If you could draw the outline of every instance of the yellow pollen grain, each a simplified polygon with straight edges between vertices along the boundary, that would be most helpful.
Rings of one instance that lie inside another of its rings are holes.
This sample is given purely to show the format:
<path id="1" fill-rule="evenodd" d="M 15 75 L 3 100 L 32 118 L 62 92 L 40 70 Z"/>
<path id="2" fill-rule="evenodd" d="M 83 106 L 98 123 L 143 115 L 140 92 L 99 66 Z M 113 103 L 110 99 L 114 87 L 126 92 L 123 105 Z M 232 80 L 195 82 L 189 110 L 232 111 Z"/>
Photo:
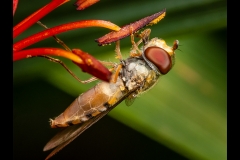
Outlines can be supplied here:
<path id="1" fill-rule="evenodd" d="M 93 65 L 93 63 L 91 59 L 87 59 L 86 63 L 88 63 L 86 64 L 90 66 Z"/>
<path id="2" fill-rule="evenodd" d="M 158 17 L 150 22 L 149 25 L 157 24 L 160 20 L 164 18 L 166 14 L 166 12 L 165 12 Z"/>

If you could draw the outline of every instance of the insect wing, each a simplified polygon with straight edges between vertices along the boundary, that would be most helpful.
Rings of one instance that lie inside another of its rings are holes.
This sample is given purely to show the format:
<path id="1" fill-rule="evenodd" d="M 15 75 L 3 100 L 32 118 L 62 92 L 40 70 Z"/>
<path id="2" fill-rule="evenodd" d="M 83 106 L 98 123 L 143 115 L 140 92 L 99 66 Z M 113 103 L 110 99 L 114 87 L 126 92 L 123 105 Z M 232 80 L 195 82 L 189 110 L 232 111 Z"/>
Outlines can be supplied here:
<path id="1" fill-rule="evenodd" d="M 91 119 L 82 124 L 75 125 L 68 127 L 62 131 L 60 132 L 51 139 L 46 145 L 43 150 L 45 151 L 49 150 L 53 148 L 55 148 L 51 153 L 50 153 L 46 159 L 46 160 L 53 156 L 55 154 L 63 148 L 77 137 L 83 132 L 95 123 L 109 112 L 115 107 L 112 107 L 107 110 L 108 111 L 103 112 L 95 117 L 94 117 Z M 58 147 L 56 148 L 54 147 Z"/>
<path id="2" fill-rule="evenodd" d="M 135 93 L 133 93 L 129 95 L 125 100 L 125 104 L 128 106 L 132 105 L 136 98 L 136 97 Z"/>

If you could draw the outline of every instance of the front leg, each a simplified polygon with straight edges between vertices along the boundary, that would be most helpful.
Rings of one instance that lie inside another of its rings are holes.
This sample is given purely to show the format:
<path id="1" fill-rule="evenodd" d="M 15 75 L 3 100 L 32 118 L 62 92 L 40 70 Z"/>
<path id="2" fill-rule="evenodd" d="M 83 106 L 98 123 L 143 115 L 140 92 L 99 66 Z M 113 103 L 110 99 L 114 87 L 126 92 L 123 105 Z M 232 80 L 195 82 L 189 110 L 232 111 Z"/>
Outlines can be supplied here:
<path id="1" fill-rule="evenodd" d="M 139 48 L 138 46 L 141 44 L 142 41 L 144 45 L 148 43 L 150 34 L 151 33 L 151 29 L 145 29 L 145 30 L 141 32 L 141 33 L 136 36 L 140 38 L 140 40 L 136 43 L 134 40 L 134 36 L 131 32 L 131 36 L 132 50 L 130 52 L 130 56 L 133 57 L 137 57 L 141 56 L 142 52 Z"/>
<path id="2" fill-rule="evenodd" d="M 115 58 L 120 60 L 121 62 L 122 60 L 122 55 L 120 49 L 120 41 L 118 41 L 120 40 L 116 41 L 116 49 L 115 47 L 116 57 Z"/>
<path id="3" fill-rule="evenodd" d="M 134 34 L 131 34 L 131 38 L 132 48 L 130 52 L 130 57 L 137 57 L 141 56 L 142 52 L 138 47 L 139 45 L 142 41 L 142 39 L 141 39 L 136 43 L 135 44 L 134 38 Z"/>

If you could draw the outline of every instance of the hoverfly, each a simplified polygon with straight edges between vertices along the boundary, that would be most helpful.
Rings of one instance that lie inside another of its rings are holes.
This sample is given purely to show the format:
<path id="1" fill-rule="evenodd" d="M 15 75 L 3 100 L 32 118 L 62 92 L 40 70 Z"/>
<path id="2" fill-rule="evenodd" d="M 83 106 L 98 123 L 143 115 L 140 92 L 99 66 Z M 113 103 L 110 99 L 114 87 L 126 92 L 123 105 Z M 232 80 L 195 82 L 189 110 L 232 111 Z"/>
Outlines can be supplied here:
<path id="1" fill-rule="evenodd" d="M 122 59 L 120 48 L 120 41 L 116 42 L 116 50 L 117 57 L 120 61 L 120 64 L 112 63 L 114 72 L 111 83 L 101 82 L 75 99 L 66 110 L 53 120 L 52 118 L 50 121 L 51 128 L 68 127 L 56 135 L 46 144 L 43 150 L 46 151 L 55 148 L 46 159 L 48 159 L 72 141 L 83 132 L 95 123 L 125 99 L 127 105 L 130 105 L 137 96 L 153 87 L 157 82 L 160 76 L 168 73 L 174 65 L 175 55 L 175 51 L 178 47 L 178 40 L 175 40 L 172 47 L 168 46 L 164 40 L 157 38 L 149 39 L 151 29 L 146 29 L 139 34 L 140 40 L 135 43 L 133 34 L 131 34 L 132 49 L 130 52 L 130 57 L 126 59 Z M 143 47 L 139 49 L 140 43 L 143 43 Z"/>

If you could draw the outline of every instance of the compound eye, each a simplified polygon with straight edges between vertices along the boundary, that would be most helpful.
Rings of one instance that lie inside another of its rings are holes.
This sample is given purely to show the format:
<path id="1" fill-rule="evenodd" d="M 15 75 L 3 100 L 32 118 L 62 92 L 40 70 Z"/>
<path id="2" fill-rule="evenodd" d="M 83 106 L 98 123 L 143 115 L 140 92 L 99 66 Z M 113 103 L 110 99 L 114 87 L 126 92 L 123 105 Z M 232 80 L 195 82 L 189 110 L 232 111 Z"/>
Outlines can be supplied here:
<path id="1" fill-rule="evenodd" d="M 153 64 L 159 69 L 160 73 L 165 74 L 169 72 L 172 66 L 171 58 L 169 54 L 164 50 L 158 47 L 149 47 L 145 50 L 144 54 L 147 59 L 148 60 Z"/>

